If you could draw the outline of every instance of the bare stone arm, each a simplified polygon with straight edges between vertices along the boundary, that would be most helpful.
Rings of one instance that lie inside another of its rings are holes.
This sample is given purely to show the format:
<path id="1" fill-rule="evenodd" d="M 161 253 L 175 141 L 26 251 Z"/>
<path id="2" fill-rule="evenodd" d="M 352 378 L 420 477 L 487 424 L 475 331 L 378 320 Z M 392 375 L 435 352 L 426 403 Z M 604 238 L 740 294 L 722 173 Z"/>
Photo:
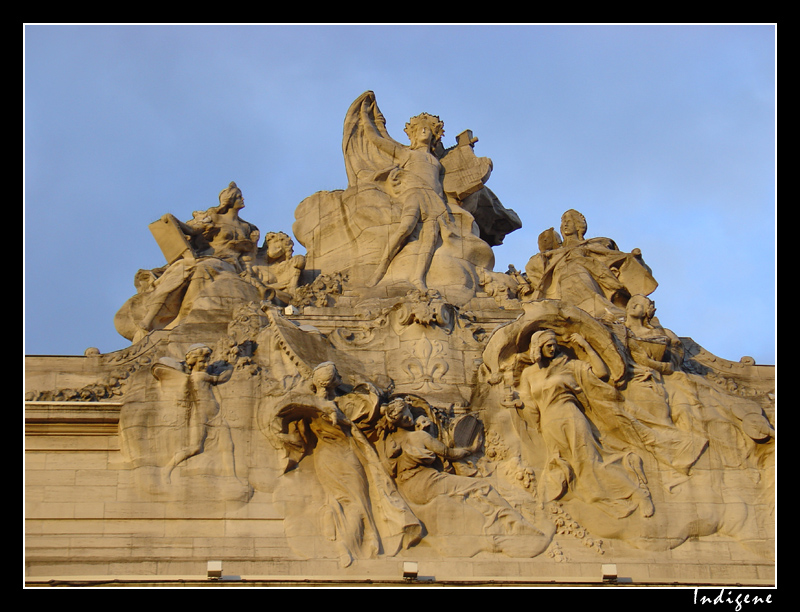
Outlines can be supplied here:
<path id="1" fill-rule="evenodd" d="M 426 439 L 426 448 L 441 457 L 450 460 L 458 460 L 476 452 L 477 448 L 467 447 L 457 447 L 453 448 L 449 447 L 433 436 L 428 435 Z M 477 440 L 478 445 L 481 440 Z M 473 442 L 473 447 L 477 443 Z"/>
<path id="2" fill-rule="evenodd" d="M 587 354 L 592 371 L 600 379 L 607 379 L 610 373 L 608 368 L 605 363 L 581 334 L 573 333 L 567 340 L 567 342 L 575 344 L 581 347 Z"/>

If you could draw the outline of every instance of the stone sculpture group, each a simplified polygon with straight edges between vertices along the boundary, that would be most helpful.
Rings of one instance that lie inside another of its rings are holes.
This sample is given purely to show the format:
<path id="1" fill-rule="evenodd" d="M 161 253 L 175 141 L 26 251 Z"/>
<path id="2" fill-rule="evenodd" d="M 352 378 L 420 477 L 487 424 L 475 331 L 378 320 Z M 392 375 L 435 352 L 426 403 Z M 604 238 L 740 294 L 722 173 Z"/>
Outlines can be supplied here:
<path id="1" fill-rule="evenodd" d="M 470 557 L 483 551 L 528 559 L 540 555 L 566 530 L 602 554 L 602 540 L 615 539 L 645 550 L 668 551 L 689 539 L 720 533 L 768 556 L 773 517 L 774 389 L 747 374 L 753 365 L 724 362 L 661 325 L 649 296 L 658 286 L 639 249 L 624 253 L 611 238 L 587 238 L 587 221 L 576 209 L 564 212 L 559 229 L 545 229 L 524 271 L 495 272 L 492 248 L 522 223 L 486 186 L 492 161 L 475 156 L 472 132 L 460 133 L 453 148 L 443 147 L 443 121 L 423 112 L 406 125 L 410 146 L 392 139 L 371 91 L 354 101 L 344 120 L 343 148 L 348 188 L 313 194 L 298 204 L 293 232 L 307 255 L 293 255 L 294 241 L 283 232 L 269 232 L 260 246 L 260 230 L 238 216 L 245 204 L 241 189 L 233 182 L 219 194 L 219 203 L 183 223 L 168 213 L 150 226 L 167 260 L 163 267 L 135 274 L 136 294 L 121 307 L 114 324 L 133 345 L 104 361 L 124 402 L 120 419 L 122 451 L 143 498 L 181 500 L 222 499 L 245 506 L 256 496 L 268 496 L 284 508 L 283 525 L 293 553 L 308 558 L 337 558 L 343 566 L 425 545 L 449 557 Z"/>

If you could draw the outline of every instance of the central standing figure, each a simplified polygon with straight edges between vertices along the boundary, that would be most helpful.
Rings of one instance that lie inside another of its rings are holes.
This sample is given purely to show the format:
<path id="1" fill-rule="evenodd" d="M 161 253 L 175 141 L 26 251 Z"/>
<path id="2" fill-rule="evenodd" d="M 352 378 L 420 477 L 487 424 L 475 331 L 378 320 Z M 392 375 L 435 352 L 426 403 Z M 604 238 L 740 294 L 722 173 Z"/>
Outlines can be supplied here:
<path id="1" fill-rule="evenodd" d="M 415 232 L 419 247 L 415 266 L 410 281 L 421 291 L 427 290 L 425 277 L 442 230 L 449 220 L 443 188 L 444 169 L 434 152 L 444 133 L 443 122 L 436 116 L 423 113 L 410 119 L 404 128 L 411 144 L 407 147 L 385 137 L 376 130 L 366 132 L 372 143 L 396 160 L 397 164 L 379 171 L 372 179 L 387 181 L 387 190 L 402 206 L 399 224 L 390 236 L 379 264 L 368 285 L 375 286 L 380 282 L 394 258 L 403 248 Z"/>
<path id="2" fill-rule="evenodd" d="M 307 271 L 325 270 L 340 272 L 347 277 L 347 290 L 354 297 L 362 299 L 403 296 L 411 290 L 422 292 L 435 288 L 450 303 L 462 307 L 478 295 L 486 277 L 493 274 L 494 254 L 490 245 L 481 236 L 481 228 L 461 199 L 481 192 L 491 167 L 491 160 L 476 157 L 472 148 L 475 140 L 463 136 L 453 148 L 445 149 L 441 142 L 444 131 L 442 121 L 436 116 L 424 113 L 412 118 L 405 127 L 411 143 L 403 145 L 390 136 L 373 92 L 367 90 L 351 104 L 345 116 L 342 145 L 347 176 L 347 189 L 319 191 L 303 200 L 295 212 L 294 235 L 307 251 Z"/>

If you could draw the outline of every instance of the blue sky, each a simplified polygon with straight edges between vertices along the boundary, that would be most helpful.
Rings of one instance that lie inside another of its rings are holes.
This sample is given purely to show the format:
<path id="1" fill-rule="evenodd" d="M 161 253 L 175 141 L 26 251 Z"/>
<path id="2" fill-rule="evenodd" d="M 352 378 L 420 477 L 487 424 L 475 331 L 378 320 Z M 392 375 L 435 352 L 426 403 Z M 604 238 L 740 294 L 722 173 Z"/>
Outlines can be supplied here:
<path id="1" fill-rule="evenodd" d="M 167 211 L 186 221 L 193 211 L 215 206 L 218 193 L 233 179 L 242 188 L 247 205 L 241 216 L 266 231 L 291 231 L 296 204 L 316 191 L 347 187 L 341 147 L 343 117 L 350 103 L 365 90 L 373 90 L 393 138 L 405 143 L 404 122 L 424 110 L 444 120 L 446 147 L 466 128 L 477 135 L 476 154 L 492 158 L 495 167 L 487 186 L 522 218 L 523 226 L 496 249 L 496 270 L 521 269 L 535 252 L 538 233 L 559 223 L 562 212 L 573 207 L 587 216 L 589 237 L 609 236 L 626 252 L 638 246 L 660 285 L 653 295 L 662 324 L 728 360 L 750 354 L 759 363 L 775 364 L 776 260 L 776 27 L 768 25 L 349 25 L 28 25 L 24 27 L 24 297 L 26 354 L 78 355 L 92 345 L 107 353 L 130 345 L 114 330 L 113 315 L 132 294 L 135 271 L 163 265 L 163 257 L 146 226 Z"/>

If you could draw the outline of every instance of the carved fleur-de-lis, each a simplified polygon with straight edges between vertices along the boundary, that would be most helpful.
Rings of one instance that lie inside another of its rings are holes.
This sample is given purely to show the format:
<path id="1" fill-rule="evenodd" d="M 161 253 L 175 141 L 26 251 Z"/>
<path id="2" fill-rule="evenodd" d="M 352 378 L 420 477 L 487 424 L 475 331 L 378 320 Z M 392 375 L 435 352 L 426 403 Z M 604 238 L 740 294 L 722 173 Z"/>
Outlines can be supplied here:
<path id="1" fill-rule="evenodd" d="M 411 387 L 415 390 L 438 390 L 442 389 L 440 383 L 449 369 L 447 361 L 440 356 L 444 353 L 442 343 L 438 341 L 432 342 L 426 338 L 422 338 L 414 346 L 412 350 L 406 353 L 406 359 L 402 366 L 414 383 Z"/>

